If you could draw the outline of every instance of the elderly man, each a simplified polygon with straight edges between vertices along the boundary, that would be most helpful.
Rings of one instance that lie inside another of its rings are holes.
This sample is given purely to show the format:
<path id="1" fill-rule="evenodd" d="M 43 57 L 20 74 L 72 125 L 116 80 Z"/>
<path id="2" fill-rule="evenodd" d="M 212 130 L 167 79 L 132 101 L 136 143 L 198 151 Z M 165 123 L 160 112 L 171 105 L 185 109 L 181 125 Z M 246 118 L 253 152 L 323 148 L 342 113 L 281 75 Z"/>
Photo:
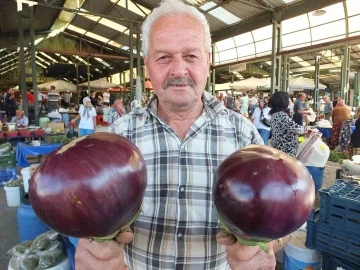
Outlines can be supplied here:
<path id="1" fill-rule="evenodd" d="M 325 103 L 324 107 L 324 111 L 325 119 L 329 121 L 330 121 L 331 116 L 333 108 L 333 103 L 331 102 L 329 97 L 325 95 L 323 99 L 324 99 Z"/>
<path id="2" fill-rule="evenodd" d="M 108 123 L 109 125 L 113 123 L 118 119 L 124 115 L 126 114 L 126 112 L 123 106 L 122 100 L 120 99 L 116 99 L 114 102 L 113 107 L 108 113 Z"/>
<path id="3" fill-rule="evenodd" d="M 16 115 L 11 119 L 11 123 L 16 123 L 18 125 L 25 126 L 23 127 L 28 127 L 29 121 L 27 116 L 25 116 L 23 111 L 18 109 L 16 111 Z"/>
<path id="4" fill-rule="evenodd" d="M 307 115 L 310 114 L 309 112 L 305 110 L 305 105 L 304 103 L 306 98 L 306 94 L 305 93 L 301 93 L 298 95 L 298 99 L 295 101 L 293 110 L 294 110 L 293 120 L 298 124 L 302 126 L 303 124 L 303 115 Z"/>
<path id="5" fill-rule="evenodd" d="M 239 244 L 232 235 L 219 231 L 219 224 L 215 211 L 211 194 L 214 172 L 222 161 L 235 150 L 252 143 L 263 144 L 262 139 L 252 123 L 239 114 L 227 109 L 214 97 L 204 91 L 210 66 L 211 46 L 210 31 L 205 16 L 194 7 L 189 6 L 178 0 L 166 0 L 147 17 L 142 27 L 142 48 L 146 69 L 151 79 L 155 94 L 145 108 L 138 109 L 122 117 L 111 126 L 108 130 L 125 136 L 138 146 L 143 155 L 147 165 L 148 183 L 142 210 L 137 220 L 130 229 L 118 234 L 114 240 L 101 243 L 90 242 L 86 239 L 79 239 L 75 257 L 77 270 L 102 269 L 129 269 L 138 270 L 173 269 L 220 270 L 224 269 L 243 270 L 275 269 L 273 243 L 269 243 L 270 251 L 268 255 L 257 246 L 250 247 Z"/>

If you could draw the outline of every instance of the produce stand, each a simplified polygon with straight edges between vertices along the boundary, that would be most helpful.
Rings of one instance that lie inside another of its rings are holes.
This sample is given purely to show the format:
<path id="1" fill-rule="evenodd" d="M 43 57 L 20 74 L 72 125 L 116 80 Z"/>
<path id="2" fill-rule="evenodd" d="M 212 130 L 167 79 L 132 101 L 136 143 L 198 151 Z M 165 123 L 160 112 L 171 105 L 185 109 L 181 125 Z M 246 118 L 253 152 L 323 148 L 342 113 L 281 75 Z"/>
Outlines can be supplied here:
<path id="1" fill-rule="evenodd" d="M 23 167 L 28 167 L 29 165 L 26 156 L 39 156 L 50 153 L 51 152 L 56 149 L 62 145 L 61 143 L 53 144 L 41 143 L 41 145 L 39 146 L 35 146 L 30 143 L 27 143 L 19 142 L 16 147 L 16 158 L 18 166 Z"/>

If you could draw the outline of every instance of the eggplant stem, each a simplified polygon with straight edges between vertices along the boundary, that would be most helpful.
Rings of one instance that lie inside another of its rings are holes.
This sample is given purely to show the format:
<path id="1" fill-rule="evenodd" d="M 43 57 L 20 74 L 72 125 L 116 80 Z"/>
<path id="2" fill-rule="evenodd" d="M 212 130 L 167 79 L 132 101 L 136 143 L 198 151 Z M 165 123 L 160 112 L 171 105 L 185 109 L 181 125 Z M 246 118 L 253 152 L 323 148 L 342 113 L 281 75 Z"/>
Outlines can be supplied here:
<path id="1" fill-rule="evenodd" d="M 107 236 L 101 237 L 90 237 L 88 238 L 89 242 L 95 241 L 99 243 L 101 243 L 105 241 L 108 241 L 114 239 L 117 235 L 118 234 L 124 231 L 130 227 L 136 220 L 140 214 L 142 210 L 141 207 L 138 212 L 135 215 L 130 221 L 129 223 L 128 223 L 120 229 L 115 232 L 112 234 Z"/>
<path id="2" fill-rule="evenodd" d="M 225 223 L 221 218 L 217 212 L 217 216 L 221 226 L 227 233 L 234 235 L 238 242 L 241 244 L 248 246 L 258 246 L 267 254 L 269 254 L 268 242 L 264 241 L 258 241 L 246 240 L 240 237 L 234 233 L 229 229 Z"/>

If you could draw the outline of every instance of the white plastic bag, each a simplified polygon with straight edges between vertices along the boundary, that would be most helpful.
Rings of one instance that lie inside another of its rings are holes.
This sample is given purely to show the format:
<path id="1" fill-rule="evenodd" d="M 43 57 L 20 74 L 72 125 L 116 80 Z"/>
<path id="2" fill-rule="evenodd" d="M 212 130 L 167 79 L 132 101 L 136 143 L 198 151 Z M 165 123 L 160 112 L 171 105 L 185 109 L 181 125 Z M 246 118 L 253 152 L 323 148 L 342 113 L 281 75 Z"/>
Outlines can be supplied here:
<path id="1" fill-rule="evenodd" d="M 315 135 L 309 138 L 306 138 L 304 142 L 300 143 L 297 154 L 297 159 L 302 162 L 305 166 L 322 167 L 324 167 L 326 164 L 328 160 L 330 154 L 330 150 L 328 146 L 321 140 L 321 136 Z M 322 134 L 320 133 L 314 133 L 317 134 Z"/>

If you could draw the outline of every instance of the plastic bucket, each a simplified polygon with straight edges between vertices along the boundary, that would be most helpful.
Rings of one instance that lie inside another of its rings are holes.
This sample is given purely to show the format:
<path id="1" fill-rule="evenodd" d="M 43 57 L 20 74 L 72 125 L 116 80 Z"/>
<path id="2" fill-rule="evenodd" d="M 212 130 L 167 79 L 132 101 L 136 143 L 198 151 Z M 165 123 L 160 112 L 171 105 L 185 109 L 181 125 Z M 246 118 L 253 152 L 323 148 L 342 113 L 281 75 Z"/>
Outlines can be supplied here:
<path id="1" fill-rule="evenodd" d="M 24 189 L 26 193 L 28 193 L 29 187 L 29 182 L 31 177 L 30 174 L 30 167 L 26 167 L 21 170 L 21 174 L 23 178 L 24 185 Z"/>
<path id="2" fill-rule="evenodd" d="M 47 117 L 40 117 L 39 120 L 39 126 L 41 127 L 45 127 L 46 124 L 44 124 L 50 122 L 50 119 Z"/>
<path id="3" fill-rule="evenodd" d="M 106 107 L 108 108 L 103 108 L 103 120 L 104 122 L 108 122 L 108 113 L 111 109 L 111 107 Z"/>
<path id="4" fill-rule="evenodd" d="M 306 235 L 306 231 L 297 231 L 293 233 L 292 237 L 289 242 L 285 246 L 284 250 L 283 265 L 283 269 L 286 270 L 311 269 L 314 270 L 321 270 L 322 266 L 322 257 L 321 253 L 311 249 L 306 248 L 305 245 Z"/>
<path id="5" fill-rule="evenodd" d="M 20 206 L 20 187 L 10 187 L 4 186 L 4 191 L 5 189 L 6 195 L 7 205 L 10 207 L 16 207 Z"/>
<path id="6" fill-rule="evenodd" d="M 320 167 L 306 166 L 308 170 L 312 176 L 315 186 L 315 193 L 318 193 L 321 188 L 323 184 L 324 167 Z"/>
<path id="7" fill-rule="evenodd" d="M 19 234 L 19 238 L 20 242 L 28 240 L 33 240 L 39 235 L 49 230 L 49 228 L 39 220 L 32 207 L 29 200 L 29 195 L 25 194 L 21 199 L 21 203 L 17 210 L 17 221 Z"/>
<path id="8" fill-rule="evenodd" d="M 72 269 L 69 258 L 67 256 L 64 260 L 57 265 L 53 267 L 49 268 L 46 269 L 48 270 L 72 270 Z M 12 257 L 10 261 L 8 266 L 8 270 L 19 270 L 19 267 L 16 262 L 16 257 Z"/>

